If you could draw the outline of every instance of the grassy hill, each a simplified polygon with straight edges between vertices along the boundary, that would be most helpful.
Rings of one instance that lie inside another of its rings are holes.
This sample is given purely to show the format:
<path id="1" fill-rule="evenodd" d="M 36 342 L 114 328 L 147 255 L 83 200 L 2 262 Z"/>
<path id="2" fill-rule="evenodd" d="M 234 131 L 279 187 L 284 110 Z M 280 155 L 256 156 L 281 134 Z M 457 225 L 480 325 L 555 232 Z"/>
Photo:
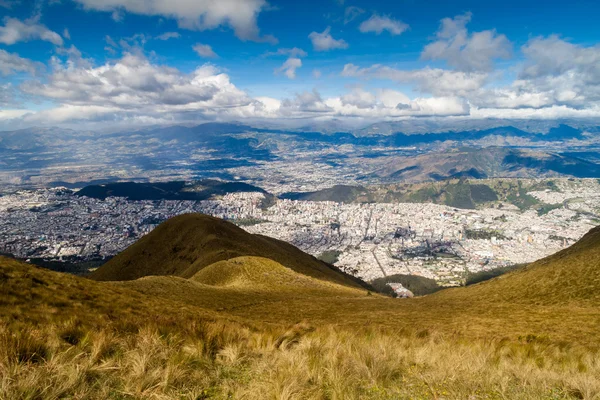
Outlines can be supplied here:
<path id="1" fill-rule="evenodd" d="M 268 237 L 250 234 L 233 224 L 217 218 L 199 214 L 188 214 L 175 217 L 163 223 L 150 233 L 92 273 L 91 278 L 96 280 L 109 281 L 130 280 L 152 275 L 169 275 L 190 278 L 204 268 L 214 263 L 242 256 L 252 256 L 269 258 L 299 273 L 321 279 L 352 286 L 370 288 L 365 283 L 342 272 L 335 267 L 318 260 L 287 243 Z"/>
<path id="2" fill-rule="evenodd" d="M 594 399 L 600 397 L 600 294 L 600 228 L 594 229 L 574 246 L 525 268 L 479 284 L 441 291 L 421 298 L 399 300 L 375 294 L 331 274 L 319 264 L 290 266 L 266 256 L 236 253 L 247 248 L 234 240 L 249 240 L 254 247 L 265 242 L 207 217 L 193 215 L 175 219 L 154 231 L 160 234 L 128 249 L 107 273 L 123 273 L 134 267 L 142 268 L 142 278 L 132 279 L 129 274 L 117 282 L 95 281 L 50 271 L 0 257 L 0 398 L 232 399 L 401 399 L 405 398 L 462 399 Z M 279 251 L 299 257 L 295 250 L 279 245 Z M 220 253 L 219 245 L 230 252 L 227 258 L 213 256 Z M 202 268 L 190 268 L 200 259 Z M 194 245 L 205 249 L 193 253 Z M 166 276 L 171 267 L 177 274 Z"/>

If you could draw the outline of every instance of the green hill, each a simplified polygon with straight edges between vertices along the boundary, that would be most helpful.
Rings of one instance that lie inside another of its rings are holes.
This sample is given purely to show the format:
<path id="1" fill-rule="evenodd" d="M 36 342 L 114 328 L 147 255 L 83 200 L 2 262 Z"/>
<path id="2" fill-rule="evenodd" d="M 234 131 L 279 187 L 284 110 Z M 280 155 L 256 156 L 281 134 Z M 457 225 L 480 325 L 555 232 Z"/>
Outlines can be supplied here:
<path id="1" fill-rule="evenodd" d="M 318 260 L 287 243 L 264 236 L 250 234 L 233 224 L 217 218 L 199 214 L 187 214 L 175 217 L 163 223 L 150 233 L 92 273 L 91 278 L 102 281 L 116 281 L 131 280 L 152 275 L 169 275 L 190 278 L 206 267 L 217 262 L 244 256 L 264 257 L 275 261 L 301 274 L 350 286 L 370 288 L 367 284 L 342 272 L 335 267 Z"/>

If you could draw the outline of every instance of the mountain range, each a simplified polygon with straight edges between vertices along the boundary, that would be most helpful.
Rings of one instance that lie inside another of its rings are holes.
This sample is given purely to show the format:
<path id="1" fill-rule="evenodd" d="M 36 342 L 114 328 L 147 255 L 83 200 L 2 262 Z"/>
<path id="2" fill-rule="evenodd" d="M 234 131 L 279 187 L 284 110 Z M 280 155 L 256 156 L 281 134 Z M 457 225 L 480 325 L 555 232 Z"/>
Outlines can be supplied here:
<path id="1" fill-rule="evenodd" d="M 402 124 L 375 125 L 369 131 L 329 132 L 265 128 L 236 124 L 209 123 L 195 126 L 170 126 L 144 128 L 131 131 L 107 132 L 80 131 L 58 128 L 36 128 L 0 133 L 0 170 L 18 185 L 63 185 L 78 188 L 90 182 L 103 183 L 118 181 L 184 180 L 213 178 L 242 181 L 258 186 L 269 177 L 264 176 L 264 165 L 284 176 L 294 172 L 299 162 L 319 166 L 336 183 L 342 175 L 347 183 L 349 174 L 366 184 L 384 181 L 428 181 L 462 176 L 477 177 L 515 177 L 548 176 L 598 177 L 600 154 L 597 134 L 600 130 L 598 125 L 556 121 L 541 125 L 523 126 L 503 125 L 501 120 L 494 124 L 461 130 L 401 131 L 389 129 L 402 128 Z M 296 176 L 290 176 L 291 182 L 297 181 Z"/>

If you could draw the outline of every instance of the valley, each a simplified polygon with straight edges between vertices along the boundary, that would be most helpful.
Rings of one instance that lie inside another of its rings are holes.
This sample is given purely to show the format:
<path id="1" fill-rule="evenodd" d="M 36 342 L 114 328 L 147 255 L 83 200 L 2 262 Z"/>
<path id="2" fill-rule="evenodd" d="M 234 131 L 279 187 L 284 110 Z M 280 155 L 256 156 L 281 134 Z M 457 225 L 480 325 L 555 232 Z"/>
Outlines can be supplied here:
<path id="1" fill-rule="evenodd" d="M 329 261 L 348 273 L 368 281 L 395 274 L 416 275 L 433 279 L 443 286 L 462 285 L 470 274 L 534 261 L 554 253 L 574 243 L 590 229 L 600 223 L 600 183 L 595 179 L 565 179 L 533 180 L 503 179 L 499 180 L 458 180 L 419 184 L 376 185 L 365 187 L 336 187 L 320 192 L 296 194 L 297 200 L 279 199 L 259 188 L 238 183 L 228 184 L 216 181 L 199 181 L 195 183 L 145 184 L 90 186 L 77 193 L 64 189 L 23 190 L 0 198 L 0 252 L 35 261 L 60 261 L 82 274 L 79 264 L 94 269 L 150 232 L 161 222 L 176 215 L 199 212 L 232 221 L 247 231 L 284 240 L 317 257 L 334 254 Z M 136 201 L 125 198 L 129 192 L 139 197 Z M 113 192 L 118 188 L 128 188 L 128 192 Z"/>

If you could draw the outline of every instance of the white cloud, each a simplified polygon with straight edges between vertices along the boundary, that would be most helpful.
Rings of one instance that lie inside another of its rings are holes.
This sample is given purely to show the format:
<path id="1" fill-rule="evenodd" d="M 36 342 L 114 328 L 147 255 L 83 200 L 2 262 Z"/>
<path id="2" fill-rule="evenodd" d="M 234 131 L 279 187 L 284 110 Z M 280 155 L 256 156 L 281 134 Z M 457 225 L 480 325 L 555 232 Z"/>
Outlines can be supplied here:
<path id="1" fill-rule="evenodd" d="M 8 120 L 8 121 L 13 120 L 17 120 L 25 116 L 31 112 L 29 110 L 17 109 L 1 109 L 0 112 L 0 121 L 4 122 Z"/>
<path id="2" fill-rule="evenodd" d="M 471 19 L 471 12 L 451 18 L 442 19 L 440 28 L 436 34 L 437 40 L 425 46 L 420 58 L 424 60 L 444 60 L 452 67 L 465 71 L 488 71 L 492 69 L 494 60 L 510 58 L 512 53 L 512 45 L 505 35 L 497 34 L 495 30 L 489 30 L 473 33 L 469 33 L 466 26 Z"/>
<path id="3" fill-rule="evenodd" d="M 31 60 L 21 57 L 15 53 L 10 53 L 4 50 L 0 49 L 0 74 L 5 76 L 20 72 L 27 72 L 31 74 L 35 74 L 37 69 L 43 67 L 42 63 L 37 63 Z"/>
<path id="4" fill-rule="evenodd" d="M 410 83 L 415 84 L 418 90 L 422 92 L 442 96 L 464 96 L 471 92 L 478 90 L 484 86 L 488 78 L 488 74 L 482 73 L 475 73 L 437 69 L 433 69 L 428 67 L 418 70 L 401 70 L 377 64 L 367 68 L 360 68 L 353 64 L 346 64 L 340 76 L 370 79 L 387 79 L 402 83 Z"/>
<path id="5" fill-rule="evenodd" d="M 25 82 L 21 87 L 23 91 L 29 94 L 47 98 L 62 103 L 59 109 L 63 115 L 72 116 L 78 115 L 74 110 L 88 110 L 96 116 L 102 113 L 109 114 L 116 118 L 121 114 L 153 116 L 163 113 L 178 113 L 194 111 L 208 113 L 218 113 L 220 109 L 234 108 L 249 105 L 253 100 L 231 83 L 227 75 L 219 72 L 214 66 L 206 65 L 198 68 L 190 74 L 184 74 L 173 68 L 152 64 L 145 58 L 139 55 L 127 54 L 115 63 L 96 67 L 77 66 L 72 64 L 56 65 L 55 70 L 49 77 L 47 82 L 33 81 Z M 85 112 L 79 117 L 84 119 Z"/>
<path id="6" fill-rule="evenodd" d="M 282 101 L 279 110 L 279 115 L 286 117 L 295 117 L 308 116 L 316 114 L 330 113 L 334 110 L 324 102 L 319 92 L 315 89 L 310 92 L 307 91 L 296 94 L 295 99 L 286 99 Z"/>
<path id="7" fill-rule="evenodd" d="M 399 20 L 395 20 L 388 16 L 381 16 L 377 14 L 373 14 L 369 19 L 361 23 L 359 27 L 359 30 L 364 33 L 373 32 L 379 35 L 384 31 L 388 31 L 392 35 L 400 35 L 410 27 L 407 24 Z"/>
<path id="8" fill-rule="evenodd" d="M 357 18 L 365 12 L 364 10 L 358 7 L 354 6 L 350 6 L 345 9 L 344 16 L 344 24 L 347 24 L 351 22 Z"/>
<path id="9" fill-rule="evenodd" d="M 331 28 L 327 27 L 322 33 L 312 32 L 309 36 L 310 40 L 312 41 L 313 47 L 316 51 L 327 51 L 335 49 L 344 49 L 348 48 L 348 43 L 342 39 L 335 39 L 331 36 L 330 32 Z"/>
<path id="10" fill-rule="evenodd" d="M 380 102 L 385 106 L 391 108 L 397 107 L 400 104 L 406 104 L 410 103 L 410 98 L 403 93 L 390 89 L 378 89 L 377 92 L 377 97 Z"/>
<path id="11" fill-rule="evenodd" d="M 47 41 L 59 46 L 63 44 L 63 39 L 59 34 L 50 30 L 45 26 L 39 23 L 39 17 L 36 17 L 21 21 L 15 18 L 5 17 L 4 20 L 4 26 L 0 26 L 0 43 L 11 45 L 21 41 L 40 40 Z"/>
<path id="12" fill-rule="evenodd" d="M 320 79 L 322 75 L 322 72 L 318 69 L 313 69 L 312 74 L 315 79 Z"/>
<path id="13" fill-rule="evenodd" d="M 205 30 L 214 29 L 220 26 L 230 26 L 234 31 L 236 36 L 242 40 L 263 41 L 273 43 L 277 40 L 271 36 L 261 36 L 257 23 L 257 16 L 269 6 L 266 0 L 162 0 L 75 0 L 88 9 L 111 12 L 118 12 L 122 10 L 132 13 L 151 16 L 162 16 L 176 19 L 181 28 L 196 30 Z"/>
<path id="14" fill-rule="evenodd" d="M 213 50 L 211 46 L 206 44 L 196 43 L 196 44 L 192 46 L 193 50 L 200 56 L 206 58 L 217 58 L 218 56 Z"/>
<path id="15" fill-rule="evenodd" d="M 573 44 L 561 39 L 557 35 L 553 35 L 546 38 L 540 37 L 532 39 L 522 47 L 522 51 L 527 60 L 525 66 L 520 74 L 520 78 L 524 79 L 528 79 L 552 76 L 558 76 L 570 72 L 574 72 L 578 74 L 583 74 L 587 79 L 587 83 L 600 83 L 600 45 L 585 47 Z"/>
<path id="16" fill-rule="evenodd" d="M 371 108 L 375 105 L 376 101 L 376 97 L 371 93 L 360 88 L 356 88 L 349 93 L 341 97 L 341 101 L 342 105 L 348 105 L 357 107 L 362 109 Z"/>
<path id="17" fill-rule="evenodd" d="M 277 56 L 286 56 L 298 58 L 301 57 L 305 57 L 308 55 L 307 54 L 304 50 L 300 48 L 295 47 L 293 48 L 279 48 L 277 51 L 273 52 L 268 52 L 264 54 L 264 57 Z"/>
<path id="18" fill-rule="evenodd" d="M 164 33 L 155 37 L 155 39 L 165 41 L 171 39 L 176 39 L 181 37 L 181 35 L 177 32 L 164 32 Z"/>
<path id="19" fill-rule="evenodd" d="M 63 32 L 63 36 L 65 39 L 70 40 L 71 38 L 70 33 L 68 29 L 69 28 L 64 28 Z"/>
<path id="20" fill-rule="evenodd" d="M 281 67 L 275 70 L 275 74 L 283 73 L 290 79 L 296 79 L 296 70 L 302 66 L 302 62 L 301 59 L 292 57 L 287 59 Z"/>
<path id="21" fill-rule="evenodd" d="M 488 109 L 494 108 L 505 109 L 514 109 L 529 108 L 534 109 L 551 108 L 557 112 L 566 112 L 556 107 L 565 106 L 570 109 L 576 109 L 580 110 L 598 108 L 600 101 L 600 45 L 585 47 L 567 42 L 556 36 L 534 38 L 527 42 L 522 48 L 525 60 L 518 73 L 518 78 L 509 86 L 482 91 L 470 100 L 478 107 Z"/>
<path id="22" fill-rule="evenodd" d="M 463 116 L 469 114 L 470 108 L 467 102 L 460 98 L 454 97 L 439 97 L 410 99 L 403 93 L 387 89 L 381 89 L 373 93 L 356 87 L 351 92 L 336 98 L 327 99 L 325 103 L 333 109 L 332 114 L 339 117 L 358 117 L 372 119 L 383 119 L 416 116 L 420 117 L 437 116 Z"/>

